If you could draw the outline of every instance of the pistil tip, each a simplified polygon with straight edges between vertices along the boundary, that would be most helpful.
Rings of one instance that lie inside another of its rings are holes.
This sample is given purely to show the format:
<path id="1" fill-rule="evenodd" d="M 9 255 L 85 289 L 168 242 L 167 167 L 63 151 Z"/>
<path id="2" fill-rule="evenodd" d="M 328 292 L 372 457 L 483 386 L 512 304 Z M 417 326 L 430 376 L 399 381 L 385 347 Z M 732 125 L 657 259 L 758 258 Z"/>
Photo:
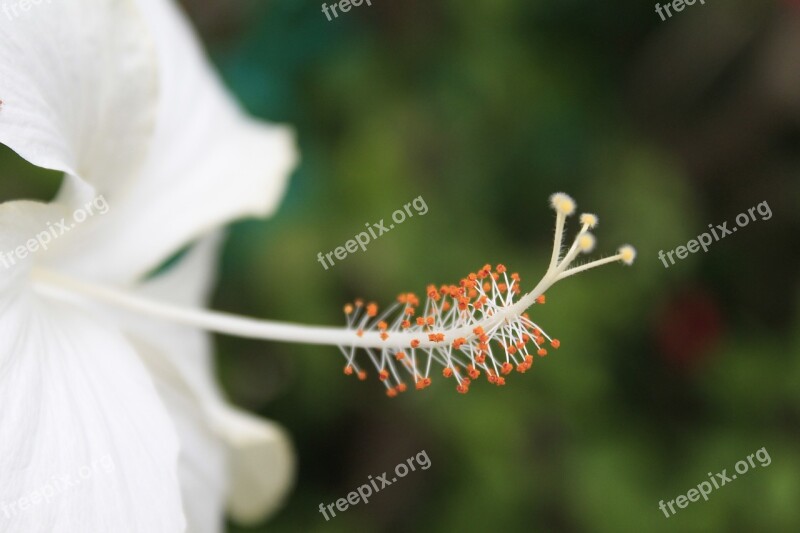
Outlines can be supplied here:
<path id="1" fill-rule="evenodd" d="M 622 261 L 627 265 L 632 265 L 635 259 L 636 255 L 636 251 L 633 247 L 629 245 L 625 245 L 620 248 L 618 252 Z"/>
<path id="2" fill-rule="evenodd" d="M 550 197 L 551 204 L 554 209 L 560 213 L 568 216 L 574 213 L 576 206 L 575 201 L 568 195 L 564 193 L 555 193 Z"/>
<path id="3" fill-rule="evenodd" d="M 582 234 L 578 237 L 578 247 L 581 252 L 587 253 L 591 252 L 594 248 L 596 240 L 594 236 L 590 233 L 587 232 Z"/>
<path id="4" fill-rule="evenodd" d="M 599 220 L 597 216 L 593 214 L 585 213 L 581 215 L 580 220 L 581 224 L 586 225 L 590 229 L 594 228 L 598 224 Z"/>

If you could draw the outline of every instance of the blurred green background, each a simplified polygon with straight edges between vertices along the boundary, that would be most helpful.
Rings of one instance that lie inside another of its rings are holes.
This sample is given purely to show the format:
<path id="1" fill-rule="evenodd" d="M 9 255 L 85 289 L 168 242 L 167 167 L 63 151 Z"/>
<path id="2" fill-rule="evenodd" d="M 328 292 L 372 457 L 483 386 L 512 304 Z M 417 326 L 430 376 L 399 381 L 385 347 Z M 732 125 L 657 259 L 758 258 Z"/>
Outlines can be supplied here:
<path id="1" fill-rule="evenodd" d="M 272 220 L 236 223 L 225 251 L 215 307 L 243 314 L 313 324 L 340 325 L 342 304 L 359 295 L 388 305 L 400 291 L 423 293 L 426 283 L 451 283 L 485 263 L 506 263 L 530 289 L 544 272 L 551 248 L 553 216 L 546 199 L 556 190 L 572 194 L 580 209 L 599 214 L 598 253 L 612 253 L 620 243 L 635 244 L 640 254 L 634 267 L 610 266 L 556 285 L 535 317 L 563 347 L 502 389 L 480 384 L 464 397 L 440 379 L 430 389 L 389 400 L 375 379 L 363 383 L 342 375 L 343 360 L 336 349 L 218 338 L 220 377 L 235 402 L 287 426 L 297 446 L 300 472 L 285 509 L 261 528 L 230 527 L 231 532 L 357 531 L 799 531 L 800 525 L 800 331 L 798 271 L 800 264 L 800 8 L 796 1 L 706 1 L 661 22 L 651 1 L 373 0 L 328 23 L 317 0 L 187 0 L 184 4 L 226 81 L 250 113 L 296 127 L 303 157 L 281 209 Z M 317 509 L 424 449 L 433 463 L 327 522 Z M 325 272 L 316 259 L 421 194 L 430 208 Z M 666 269 L 656 256 L 766 200 L 774 214 Z M 657 502 L 672 499 L 765 446 L 773 464 L 756 468 L 667 520 Z M 58 182 L 4 149 L 0 153 L 1 175 L 0 200 L 24 197 L 49 199 Z"/>

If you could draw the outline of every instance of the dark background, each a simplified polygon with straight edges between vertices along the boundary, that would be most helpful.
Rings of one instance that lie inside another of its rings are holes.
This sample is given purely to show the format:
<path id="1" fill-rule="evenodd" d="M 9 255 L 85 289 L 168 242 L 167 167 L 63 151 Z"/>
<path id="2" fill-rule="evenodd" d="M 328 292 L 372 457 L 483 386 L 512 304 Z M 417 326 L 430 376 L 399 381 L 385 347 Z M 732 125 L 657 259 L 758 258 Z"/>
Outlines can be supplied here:
<path id="1" fill-rule="evenodd" d="M 291 0 L 186 0 L 186 7 L 224 78 L 249 112 L 296 127 L 303 157 L 281 209 L 272 220 L 236 223 L 225 251 L 215 307 L 242 314 L 314 324 L 340 325 L 342 304 L 358 295 L 388 305 L 400 291 L 423 293 L 426 283 L 452 283 L 486 262 L 507 264 L 529 289 L 544 272 L 550 253 L 553 219 L 547 196 L 561 189 L 576 198 L 580 209 L 599 214 L 598 254 L 612 253 L 620 243 L 635 244 L 640 255 L 633 268 L 611 265 L 554 286 L 535 318 L 563 347 L 502 389 L 480 384 L 464 397 L 440 379 L 429 389 L 390 400 L 376 381 L 360 382 L 342 375 L 343 360 L 336 349 L 218 338 L 220 377 L 235 402 L 287 426 L 298 448 L 299 478 L 285 508 L 260 530 L 231 527 L 231 531 L 798 531 L 800 520 L 800 323 L 798 312 L 800 129 L 800 7 L 797 2 L 706 0 L 662 23 L 651 2 L 491 0 L 461 1 L 373 0 L 328 23 L 318 2 Z M 317 509 L 424 449 L 432 463 L 326 523 Z M 421 194 L 430 212 L 411 219 L 325 272 L 316 259 Z M 666 519 L 657 502 L 670 500 L 764 446 L 773 460 Z M 36 170 L 3 147 L 0 162 L 1 198 L 51 198 L 59 177 Z M 766 200 L 773 213 L 667 269 L 656 257 L 707 230 Z"/>

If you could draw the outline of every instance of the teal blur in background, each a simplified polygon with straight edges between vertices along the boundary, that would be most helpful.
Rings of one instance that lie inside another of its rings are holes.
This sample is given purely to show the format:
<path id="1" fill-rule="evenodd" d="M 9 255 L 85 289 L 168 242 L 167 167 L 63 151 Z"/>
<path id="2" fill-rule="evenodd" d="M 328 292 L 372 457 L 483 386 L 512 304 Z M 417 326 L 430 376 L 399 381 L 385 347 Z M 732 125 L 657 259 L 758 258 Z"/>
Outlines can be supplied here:
<path id="1" fill-rule="evenodd" d="M 800 292 L 798 284 L 800 210 L 800 7 L 792 1 L 705 2 L 662 22 L 649 2 L 482 0 L 473 1 L 373 0 L 328 22 L 318 1 L 186 0 L 185 6 L 228 85 L 253 115 L 295 126 L 303 157 L 280 210 L 272 220 L 235 223 L 223 259 L 214 308 L 242 314 L 311 324 L 342 325 L 342 304 L 360 296 L 387 306 L 402 291 L 423 294 L 426 283 L 452 283 L 487 262 L 507 264 L 529 290 L 544 272 L 550 255 L 554 217 L 546 199 L 556 190 L 572 194 L 581 210 L 599 215 L 597 255 L 613 253 L 620 244 L 632 243 L 640 253 L 633 267 L 613 265 L 574 277 L 552 288 L 533 318 L 562 344 L 525 375 L 510 375 L 505 389 L 478 382 L 466 397 L 456 393 L 453 382 L 435 378 L 432 388 L 388 399 L 374 376 L 365 383 L 342 374 L 343 360 L 337 349 L 218 338 L 219 375 L 234 402 L 282 423 L 292 433 L 299 459 L 298 481 L 284 509 L 260 529 L 230 526 L 230 532 L 361 531 L 599 531 L 800 531 Z M 0 200 L 52 197 L 59 177 L 35 169 L 4 148 L 0 152 Z M 327 522 L 318 510 L 424 449 L 432 467 L 417 471 Z M 772 459 L 667 519 L 658 507 L 659 500 L 671 500 L 764 446 Z M 316 259 L 421 195 L 429 208 L 325 271 Z M 757 221 L 666 269 L 658 256 L 766 200 L 773 218 Z"/>

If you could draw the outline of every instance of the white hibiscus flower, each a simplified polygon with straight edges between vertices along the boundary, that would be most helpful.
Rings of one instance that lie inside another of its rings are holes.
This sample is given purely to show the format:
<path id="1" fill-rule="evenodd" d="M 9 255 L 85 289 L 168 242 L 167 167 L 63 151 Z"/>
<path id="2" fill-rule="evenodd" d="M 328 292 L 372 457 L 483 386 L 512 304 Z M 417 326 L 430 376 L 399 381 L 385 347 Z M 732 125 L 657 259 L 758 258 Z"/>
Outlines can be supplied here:
<path id="1" fill-rule="evenodd" d="M 167 0 L 60 0 L 36 5 L 14 17 L 0 16 L 0 140 L 34 165 L 65 172 L 63 187 L 51 204 L 17 201 L 0 205 L 0 251 L 14 250 L 100 195 L 111 209 L 74 227 L 38 252 L 18 255 L 0 271 L 0 531 L 163 532 L 221 530 L 225 503 L 236 519 L 257 520 L 278 506 L 292 477 L 293 460 L 289 444 L 280 427 L 229 407 L 214 384 L 208 338 L 197 330 L 123 314 L 66 293 L 47 281 L 57 274 L 108 285 L 175 304 L 203 307 L 214 275 L 213 267 L 219 236 L 204 237 L 235 217 L 269 215 L 276 207 L 296 158 L 292 136 L 287 130 L 248 119 L 228 95 L 210 68 L 182 14 Z M 146 275 L 188 244 L 202 238 L 202 242 L 166 273 L 149 280 Z M 109 473 L 95 471 L 99 460 L 114 466 Z"/>

